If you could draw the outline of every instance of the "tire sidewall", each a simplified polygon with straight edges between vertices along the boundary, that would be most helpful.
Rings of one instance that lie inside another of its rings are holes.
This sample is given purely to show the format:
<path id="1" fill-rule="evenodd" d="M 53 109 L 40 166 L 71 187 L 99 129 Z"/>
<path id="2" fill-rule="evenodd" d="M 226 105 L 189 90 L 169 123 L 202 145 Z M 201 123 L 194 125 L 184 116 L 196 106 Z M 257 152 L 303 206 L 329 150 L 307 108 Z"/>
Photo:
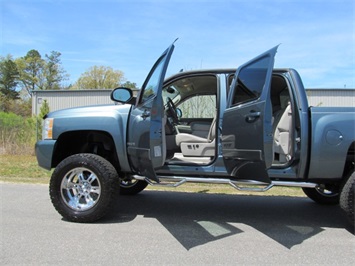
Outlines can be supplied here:
<path id="1" fill-rule="evenodd" d="M 77 222 L 92 222 L 99 219 L 105 215 L 113 197 L 114 187 L 114 179 L 118 180 L 117 173 L 112 165 L 102 157 L 92 154 L 76 154 L 65 159 L 57 166 L 52 175 L 50 182 L 50 187 L 49 191 L 52 203 L 57 211 L 67 220 Z M 100 183 L 100 197 L 92 208 L 82 211 L 78 211 L 71 208 L 66 204 L 62 196 L 61 189 L 61 185 L 62 181 L 69 172 L 76 168 L 85 168 L 95 173 Z"/>
<path id="2" fill-rule="evenodd" d="M 317 203 L 319 204 L 326 205 L 335 205 L 339 203 L 340 193 L 337 191 L 332 194 L 326 194 L 322 193 L 319 189 L 315 188 L 302 188 L 303 192 L 311 199 Z"/>
<path id="3" fill-rule="evenodd" d="M 137 180 L 133 185 L 129 186 L 125 186 L 121 184 L 120 187 L 120 194 L 123 195 L 135 195 L 139 193 L 145 189 L 147 187 L 148 183 L 144 181 L 141 180 Z"/>
<path id="4" fill-rule="evenodd" d="M 352 172 L 352 173 L 349 177 L 344 185 L 340 195 L 340 206 L 343 211 L 344 211 L 350 222 L 354 227 L 355 229 L 355 219 L 354 215 L 355 207 L 354 203 L 355 201 L 355 172 Z"/>

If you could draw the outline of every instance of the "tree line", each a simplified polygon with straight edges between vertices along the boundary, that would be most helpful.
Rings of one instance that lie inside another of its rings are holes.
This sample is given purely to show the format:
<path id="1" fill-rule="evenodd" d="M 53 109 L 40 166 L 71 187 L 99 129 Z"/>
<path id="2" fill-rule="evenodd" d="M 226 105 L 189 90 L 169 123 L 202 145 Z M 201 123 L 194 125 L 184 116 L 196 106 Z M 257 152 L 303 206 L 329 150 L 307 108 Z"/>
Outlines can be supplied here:
<path id="1" fill-rule="evenodd" d="M 43 57 L 37 50 L 31 49 L 24 57 L 14 58 L 12 55 L 0 56 L 0 112 L 14 113 L 25 117 L 31 116 L 31 98 L 33 90 L 52 90 L 75 89 L 79 90 L 86 89 L 112 89 L 119 86 L 123 86 L 131 88 L 136 88 L 136 84 L 126 80 L 122 71 L 116 70 L 109 66 L 93 66 L 83 73 L 73 85 L 64 83 L 69 79 L 69 75 L 62 65 L 60 52 L 53 51 Z"/>

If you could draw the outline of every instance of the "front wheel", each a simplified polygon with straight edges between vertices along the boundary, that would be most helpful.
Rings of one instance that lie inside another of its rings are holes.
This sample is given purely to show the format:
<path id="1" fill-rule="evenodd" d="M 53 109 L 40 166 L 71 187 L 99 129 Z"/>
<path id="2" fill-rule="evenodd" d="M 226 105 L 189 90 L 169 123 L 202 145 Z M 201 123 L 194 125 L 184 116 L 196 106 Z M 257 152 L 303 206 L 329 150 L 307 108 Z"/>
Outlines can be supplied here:
<path id="1" fill-rule="evenodd" d="M 64 159 L 56 168 L 52 175 L 50 182 L 50 198 L 55 208 L 66 220 L 74 222 L 93 222 L 103 217 L 108 211 L 114 195 L 116 186 L 116 182 L 118 182 L 118 176 L 116 171 L 112 164 L 100 156 L 92 154 L 76 154 Z"/>
<path id="2" fill-rule="evenodd" d="M 331 186 L 329 185 L 321 184 L 314 188 L 302 188 L 303 192 L 311 199 L 316 202 L 320 204 L 327 205 L 335 205 L 339 203 L 339 198 L 340 196 L 339 189 L 336 185 Z"/>

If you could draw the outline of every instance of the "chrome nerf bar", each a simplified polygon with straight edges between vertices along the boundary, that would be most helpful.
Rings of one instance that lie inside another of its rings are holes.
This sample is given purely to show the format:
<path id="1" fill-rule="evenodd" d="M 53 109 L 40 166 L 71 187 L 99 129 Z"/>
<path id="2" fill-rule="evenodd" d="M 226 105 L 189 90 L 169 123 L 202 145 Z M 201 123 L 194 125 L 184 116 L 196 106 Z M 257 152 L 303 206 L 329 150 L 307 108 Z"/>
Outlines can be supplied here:
<path id="1" fill-rule="evenodd" d="M 158 176 L 161 181 L 160 183 L 153 182 L 147 178 L 143 176 L 133 175 L 133 179 L 145 181 L 150 185 L 154 186 L 177 187 L 185 183 L 197 183 L 220 184 L 225 184 L 229 185 L 238 190 L 243 191 L 264 192 L 270 189 L 275 186 L 296 187 L 301 187 L 314 188 L 319 185 L 315 183 L 302 182 L 286 181 L 273 181 L 269 184 L 267 183 L 250 180 L 243 180 L 237 181 L 229 179 L 211 178 L 207 178 L 197 177 L 199 178 L 191 177 L 167 176 Z"/>

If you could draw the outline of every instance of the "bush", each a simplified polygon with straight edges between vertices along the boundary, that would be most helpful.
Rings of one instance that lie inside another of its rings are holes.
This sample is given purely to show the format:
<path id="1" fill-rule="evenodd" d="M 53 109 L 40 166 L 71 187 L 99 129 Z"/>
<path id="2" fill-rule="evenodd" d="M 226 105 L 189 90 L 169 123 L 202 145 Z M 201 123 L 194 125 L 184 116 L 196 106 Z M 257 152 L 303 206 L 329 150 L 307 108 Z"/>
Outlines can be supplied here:
<path id="1" fill-rule="evenodd" d="M 11 113 L 0 112 L 0 154 L 34 154 L 34 146 L 36 139 L 36 123 L 37 119 L 35 117 L 27 118 Z"/>
<path id="2" fill-rule="evenodd" d="M 0 111 L 2 111 L 8 113 L 12 113 L 25 117 L 30 117 L 31 115 L 31 101 L 30 99 L 26 100 L 22 99 L 8 99 L 2 95 L 0 93 Z"/>

